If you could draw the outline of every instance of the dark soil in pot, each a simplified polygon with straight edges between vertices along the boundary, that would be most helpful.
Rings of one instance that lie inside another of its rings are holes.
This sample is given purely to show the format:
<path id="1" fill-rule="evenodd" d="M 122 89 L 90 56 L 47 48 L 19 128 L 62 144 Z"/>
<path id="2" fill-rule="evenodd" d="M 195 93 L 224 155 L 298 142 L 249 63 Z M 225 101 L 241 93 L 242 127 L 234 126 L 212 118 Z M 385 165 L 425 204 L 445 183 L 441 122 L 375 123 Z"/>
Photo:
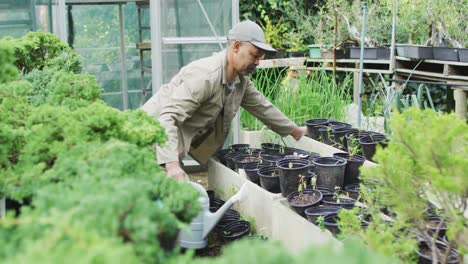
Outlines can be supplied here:
<path id="1" fill-rule="evenodd" d="M 322 127 L 325 127 L 328 123 L 329 119 L 324 119 L 321 118 L 317 119 L 313 119 L 305 121 L 305 124 L 307 128 L 307 133 L 308 137 L 313 138 L 311 139 L 318 140 L 319 138 L 319 133 L 318 129 Z"/>
<path id="2" fill-rule="evenodd" d="M 452 264 L 459 263 L 463 263 L 461 257 L 455 249 L 451 249 L 449 254 L 448 261 L 444 262 L 444 256 L 449 247 L 443 241 L 436 241 L 436 246 L 439 252 L 438 257 L 437 263 L 446 263 Z M 420 241 L 419 248 L 416 252 L 419 258 L 418 261 L 419 264 L 433 264 L 433 258 L 432 251 L 430 246 L 430 242 L 424 241 Z"/>
<path id="3" fill-rule="evenodd" d="M 339 201 L 336 199 L 332 197 L 326 197 L 322 199 L 323 204 L 325 205 L 336 206 L 347 209 L 352 209 L 354 206 L 356 202 L 356 200 L 349 198 L 339 198 Z"/>
<path id="4" fill-rule="evenodd" d="M 275 193 L 281 193 L 279 175 L 279 171 L 276 166 L 265 166 L 267 167 L 263 167 L 258 170 L 258 174 L 260 178 L 260 186 L 264 189 L 270 192 Z"/>
<path id="5" fill-rule="evenodd" d="M 295 191 L 291 193 L 287 196 L 287 200 L 290 207 L 294 209 L 296 212 L 302 216 L 305 216 L 304 211 L 308 208 L 312 207 L 316 205 L 321 201 L 322 197 L 322 193 L 317 190 L 316 190 L 305 189 L 300 192 Z"/>
<path id="6" fill-rule="evenodd" d="M 307 219 L 312 223 L 318 225 L 317 221 L 318 217 L 323 216 L 325 216 L 332 213 L 337 213 L 341 208 L 336 206 L 320 205 L 321 206 L 316 206 L 308 208 L 304 211 L 305 214 Z"/>
<path id="7" fill-rule="evenodd" d="M 241 238 L 244 236 L 249 235 L 250 231 L 250 224 L 248 221 L 240 220 L 231 223 L 225 226 L 222 233 L 223 238 L 226 242 L 236 240 Z"/>
<path id="8" fill-rule="evenodd" d="M 243 169 L 245 165 L 253 163 L 255 164 L 259 162 L 261 159 L 262 158 L 258 155 L 244 154 L 246 155 L 243 155 L 235 156 L 233 159 L 235 165 L 235 169 L 238 173 L 239 171 L 239 169 Z"/>
<path id="9" fill-rule="evenodd" d="M 277 161 L 276 165 L 279 169 L 279 176 L 281 192 L 283 197 L 287 197 L 291 193 L 295 191 L 299 185 L 301 177 L 306 177 L 310 164 L 309 160 L 303 159 L 284 159 Z"/>
<path id="10" fill-rule="evenodd" d="M 344 183 L 342 184 L 346 185 L 355 183 L 359 183 L 359 177 L 360 173 L 359 168 L 364 165 L 365 159 L 365 158 L 359 155 L 355 154 L 354 155 L 347 153 L 334 153 L 333 157 L 346 159 L 345 160 L 347 161 L 345 168 L 344 177 Z"/>
<path id="11" fill-rule="evenodd" d="M 217 150 L 216 157 L 219 161 L 221 163 L 226 166 L 227 166 L 226 160 L 225 156 L 230 153 L 234 153 L 231 150 L 227 149 L 222 149 L 218 151 Z"/>
<path id="12" fill-rule="evenodd" d="M 385 148 L 386 147 L 388 143 L 388 139 L 383 135 L 379 135 L 371 134 L 360 138 L 359 142 L 362 148 L 364 158 L 368 160 L 373 161 L 373 155 L 374 157 L 376 151 L 377 145 L 379 145 L 383 148 Z"/>
<path id="13" fill-rule="evenodd" d="M 322 157 L 311 160 L 315 167 L 315 173 L 317 176 L 317 184 L 328 187 L 334 189 L 337 185 L 341 190 L 343 187 L 345 169 L 347 162 L 346 160 L 340 158 L 330 157 Z"/>

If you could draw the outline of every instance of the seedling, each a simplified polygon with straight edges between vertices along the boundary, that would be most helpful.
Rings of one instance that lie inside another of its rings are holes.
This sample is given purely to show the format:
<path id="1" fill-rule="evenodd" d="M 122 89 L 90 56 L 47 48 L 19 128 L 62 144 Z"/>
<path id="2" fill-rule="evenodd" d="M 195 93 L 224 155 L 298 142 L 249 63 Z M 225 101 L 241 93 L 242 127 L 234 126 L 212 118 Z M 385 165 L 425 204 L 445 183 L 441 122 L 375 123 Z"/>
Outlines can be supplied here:
<path id="1" fill-rule="evenodd" d="M 299 174 L 299 183 L 297 191 L 301 194 L 302 194 L 303 189 L 306 189 L 306 180 L 304 175 Z"/>
<path id="2" fill-rule="evenodd" d="M 324 231 L 325 229 L 324 221 L 324 217 L 325 216 L 321 215 L 317 217 L 316 222 L 321 230 Z"/>
<path id="3" fill-rule="evenodd" d="M 311 178 L 311 185 L 313 190 L 316 190 L 317 186 L 317 176 L 315 176 Z"/>

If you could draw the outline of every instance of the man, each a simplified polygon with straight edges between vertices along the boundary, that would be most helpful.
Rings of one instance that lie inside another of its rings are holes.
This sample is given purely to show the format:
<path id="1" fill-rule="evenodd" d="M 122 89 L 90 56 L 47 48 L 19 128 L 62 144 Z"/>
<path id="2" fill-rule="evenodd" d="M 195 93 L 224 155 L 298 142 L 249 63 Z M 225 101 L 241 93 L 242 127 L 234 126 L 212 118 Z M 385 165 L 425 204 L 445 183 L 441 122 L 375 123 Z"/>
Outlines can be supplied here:
<path id="1" fill-rule="evenodd" d="M 248 20 L 236 24 L 228 33 L 227 49 L 210 57 L 201 59 L 190 63 L 179 71 L 168 84 L 162 85 L 158 92 L 142 106 L 142 110 L 155 117 L 167 131 L 168 139 L 165 145 L 156 147 L 158 163 L 166 169 L 167 175 L 178 180 L 187 180 L 188 176 L 180 166 L 180 160 L 188 153 L 196 160 L 202 163 L 206 163 L 209 157 L 222 146 L 227 136 L 231 122 L 241 106 L 258 118 L 274 131 L 282 136 L 291 135 L 297 140 L 305 134 L 305 128 L 296 125 L 267 100 L 254 86 L 247 75 L 254 72 L 260 61 L 266 53 L 276 53 L 275 49 L 266 44 L 263 30 L 254 22 Z"/>

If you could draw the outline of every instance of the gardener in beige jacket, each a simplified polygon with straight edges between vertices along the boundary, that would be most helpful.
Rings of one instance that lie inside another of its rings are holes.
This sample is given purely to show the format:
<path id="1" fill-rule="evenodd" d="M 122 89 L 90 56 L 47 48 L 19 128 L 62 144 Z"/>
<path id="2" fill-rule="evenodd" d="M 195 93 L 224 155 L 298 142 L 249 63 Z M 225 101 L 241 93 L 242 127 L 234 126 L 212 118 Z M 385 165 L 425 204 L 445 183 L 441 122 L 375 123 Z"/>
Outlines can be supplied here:
<path id="1" fill-rule="evenodd" d="M 305 127 L 299 127 L 295 124 L 265 98 L 255 87 L 247 75 L 254 72 L 259 63 L 266 53 L 276 53 L 275 49 L 266 44 L 263 30 L 254 22 L 248 20 L 236 24 L 228 33 L 227 49 L 210 57 L 195 61 L 182 68 L 172 79 L 168 84 L 162 85 L 158 92 L 143 106 L 142 110 L 155 117 L 166 130 L 168 138 L 165 145 L 156 147 L 158 163 L 166 168 L 167 175 L 181 181 L 189 178 L 180 165 L 180 160 L 188 153 L 199 162 L 203 163 L 222 146 L 227 136 L 231 122 L 241 106 L 259 119 L 275 132 L 282 136 L 291 135 L 297 140 L 305 134 Z"/>

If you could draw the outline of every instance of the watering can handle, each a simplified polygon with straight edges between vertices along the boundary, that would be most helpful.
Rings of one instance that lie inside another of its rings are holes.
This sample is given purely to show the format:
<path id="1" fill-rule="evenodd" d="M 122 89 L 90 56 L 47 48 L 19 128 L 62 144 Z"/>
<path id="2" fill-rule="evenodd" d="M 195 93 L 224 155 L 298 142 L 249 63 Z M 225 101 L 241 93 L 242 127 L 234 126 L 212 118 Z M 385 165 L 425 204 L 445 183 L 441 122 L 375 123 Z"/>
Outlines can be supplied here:
<path id="1" fill-rule="evenodd" d="M 208 196 L 205 189 L 204 188 L 204 187 L 199 184 L 192 181 L 189 181 L 190 184 L 204 196 Z"/>

